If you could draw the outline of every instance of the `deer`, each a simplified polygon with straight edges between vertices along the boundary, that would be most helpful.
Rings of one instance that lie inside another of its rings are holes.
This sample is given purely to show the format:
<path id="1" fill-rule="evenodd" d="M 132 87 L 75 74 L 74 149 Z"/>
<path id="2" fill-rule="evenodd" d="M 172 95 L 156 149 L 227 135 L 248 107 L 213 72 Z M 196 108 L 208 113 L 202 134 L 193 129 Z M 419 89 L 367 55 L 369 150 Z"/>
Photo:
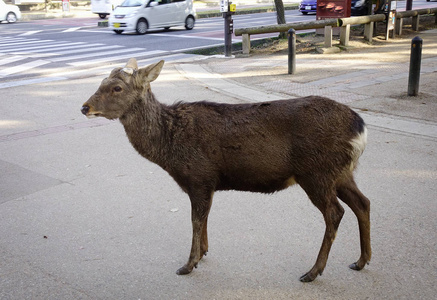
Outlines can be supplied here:
<path id="1" fill-rule="evenodd" d="M 81 111 L 87 118 L 102 117 L 112 120 L 118 119 L 124 127 L 128 140 L 140 155 L 163 168 L 189 197 L 191 203 L 192 243 L 188 261 L 176 271 L 178 275 L 190 274 L 208 251 L 207 223 L 214 192 L 230 190 L 264 193 L 273 193 L 297 184 L 304 190 L 310 200 L 322 214 L 325 222 L 325 233 L 316 261 L 312 268 L 299 278 L 303 282 L 311 282 L 324 271 L 332 244 L 345 211 L 338 199 L 350 207 L 358 221 L 361 254 L 358 260 L 348 266 L 354 270 L 362 270 L 371 259 L 370 228 L 370 202 L 357 187 L 353 173 L 364 150 L 367 142 L 367 127 L 360 115 L 346 105 L 324 97 L 317 96 L 252 103 L 229 104 L 204 101 L 190 102 L 177 102 L 171 105 L 161 104 L 151 91 L 151 82 L 157 79 L 164 65 L 163 60 L 139 69 L 136 59 L 131 58 L 124 67 L 116 67 L 101 83 L 97 90 L 81 107 Z"/>

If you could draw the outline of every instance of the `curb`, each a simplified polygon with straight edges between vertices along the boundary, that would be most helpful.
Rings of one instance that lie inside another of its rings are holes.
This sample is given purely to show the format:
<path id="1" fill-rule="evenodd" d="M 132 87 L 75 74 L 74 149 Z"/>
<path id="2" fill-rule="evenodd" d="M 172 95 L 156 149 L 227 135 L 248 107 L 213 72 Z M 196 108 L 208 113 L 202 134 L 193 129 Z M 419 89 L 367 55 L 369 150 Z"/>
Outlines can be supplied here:
<path id="1" fill-rule="evenodd" d="M 88 12 L 68 13 L 70 12 L 50 13 L 30 13 L 22 12 L 22 16 L 20 20 L 21 21 L 30 21 L 35 20 L 52 19 L 65 18 L 86 17 L 92 17 L 97 15 L 87 11 Z"/>

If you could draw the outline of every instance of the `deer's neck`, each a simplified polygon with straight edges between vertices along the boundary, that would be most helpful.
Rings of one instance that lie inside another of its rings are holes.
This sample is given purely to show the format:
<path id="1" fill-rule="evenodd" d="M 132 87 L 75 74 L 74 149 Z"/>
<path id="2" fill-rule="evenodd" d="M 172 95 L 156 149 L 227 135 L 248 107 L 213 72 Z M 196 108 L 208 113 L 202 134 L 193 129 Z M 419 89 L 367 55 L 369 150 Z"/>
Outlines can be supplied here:
<path id="1" fill-rule="evenodd" d="M 147 93 L 143 98 L 132 105 L 131 109 L 122 116 L 120 120 L 124 127 L 130 142 L 137 151 L 143 156 L 154 163 L 161 164 L 165 156 L 163 152 L 165 141 L 167 136 L 164 121 L 165 107 L 157 101 L 152 93 Z"/>

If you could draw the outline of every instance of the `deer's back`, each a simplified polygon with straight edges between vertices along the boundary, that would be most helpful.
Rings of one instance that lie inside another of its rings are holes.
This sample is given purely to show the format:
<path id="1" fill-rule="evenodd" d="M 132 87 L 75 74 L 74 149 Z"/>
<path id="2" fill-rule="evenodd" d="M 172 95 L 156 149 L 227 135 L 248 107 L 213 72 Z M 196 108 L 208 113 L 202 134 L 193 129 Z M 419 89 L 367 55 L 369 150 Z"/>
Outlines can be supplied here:
<path id="1" fill-rule="evenodd" d="M 338 173 L 351 163 L 351 140 L 364 130 L 364 123 L 360 117 L 346 106 L 325 98 L 312 96 L 303 98 L 251 104 L 242 104 L 234 105 L 203 102 L 179 104 L 172 108 L 175 119 L 173 141 L 178 144 L 179 154 L 185 157 L 184 162 L 177 162 L 179 170 L 175 173 L 181 174 L 180 168 L 184 169 L 182 178 L 196 173 L 204 179 L 211 175 L 217 183 L 218 189 L 232 189 L 271 192 L 285 188 L 292 183 L 296 176 L 308 176 L 316 170 Z"/>

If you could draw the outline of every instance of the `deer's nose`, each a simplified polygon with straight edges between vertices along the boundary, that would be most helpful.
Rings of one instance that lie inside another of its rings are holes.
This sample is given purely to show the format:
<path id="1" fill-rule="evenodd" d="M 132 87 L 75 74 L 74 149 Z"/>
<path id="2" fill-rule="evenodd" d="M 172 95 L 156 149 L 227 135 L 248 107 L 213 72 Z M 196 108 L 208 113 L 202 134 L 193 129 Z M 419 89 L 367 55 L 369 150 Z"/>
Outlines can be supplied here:
<path id="1" fill-rule="evenodd" d="M 84 115 L 87 115 L 90 109 L 91 108 L 87 105 L 83 105 L 85 106 L 82 106 L 81 111 Z"/>

